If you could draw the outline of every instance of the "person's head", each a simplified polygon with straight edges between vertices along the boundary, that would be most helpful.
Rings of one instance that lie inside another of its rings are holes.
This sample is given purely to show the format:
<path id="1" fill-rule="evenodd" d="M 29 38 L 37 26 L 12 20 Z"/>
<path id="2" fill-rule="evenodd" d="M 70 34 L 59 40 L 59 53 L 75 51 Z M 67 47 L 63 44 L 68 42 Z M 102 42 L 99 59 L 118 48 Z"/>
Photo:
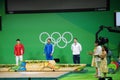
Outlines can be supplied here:
<path id="1" fill-rule="evenodd" d="M 95 44 L 93 45 L 98 46 L 99 45 L 99 41 L 95 41 Z"/>
<path id="2" fill-rule="evenodd" d="M 15 41 L 19 44 L 20 43 L 20 39 L 18 39 Z"/>
<path id="3" fill-rule="evenodd" d="M 106 46 L 102 46 L 102 51 L 106 51 L 108 54 L 108 48 Z"/>
<path id="4" fill-rule="evenodd" d="M 48 37 L 47 42 L 50 43 L 51 41 L 50 37 L 49 39 Z"/>
<path id="5" fill-rule="evenodd" d="M 77 43 L 77 38 L 74 38 L 74 43 Z"/>

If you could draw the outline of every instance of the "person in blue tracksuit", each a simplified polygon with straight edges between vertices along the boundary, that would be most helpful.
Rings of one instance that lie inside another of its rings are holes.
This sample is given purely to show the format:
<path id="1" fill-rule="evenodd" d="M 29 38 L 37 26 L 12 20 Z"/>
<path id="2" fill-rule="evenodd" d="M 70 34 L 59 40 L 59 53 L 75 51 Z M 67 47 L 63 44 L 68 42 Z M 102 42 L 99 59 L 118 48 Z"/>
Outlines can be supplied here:
<path id="1" fill-rule="evenodd" d="M 46 59 L 49 60 L 53 60 L 53 54 L 54 48 L 52 44 L 51 43 L 51 39 L 49 38 L 48 37 L 47 42 L 44 48 L 44 52 L 46 56 Z"/>

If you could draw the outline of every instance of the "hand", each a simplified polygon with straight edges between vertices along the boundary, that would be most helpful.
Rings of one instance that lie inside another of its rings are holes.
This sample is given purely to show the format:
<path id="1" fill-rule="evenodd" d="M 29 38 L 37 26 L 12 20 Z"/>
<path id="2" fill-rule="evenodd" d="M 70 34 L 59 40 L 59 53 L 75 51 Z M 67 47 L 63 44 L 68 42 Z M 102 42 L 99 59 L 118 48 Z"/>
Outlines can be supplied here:
<path id="1" fill-rule="evenodd" d="M 93 55 L 94 53 L 91 51 L 88 52 L 89 55 Z"/>
<path id="2" fill-rule="evenodd" d="M 23 50 L 21 50 L 21 54 L 23 54 Z"/>
<path id="3" fill-rule="evenodd" d="M 52 56 L 54 54 L 51 53 L 50 55 Z"/>
<path id="4" fill-rule="evenodd" d="M 23 53 L 20 54 L 23 55 Z"/>

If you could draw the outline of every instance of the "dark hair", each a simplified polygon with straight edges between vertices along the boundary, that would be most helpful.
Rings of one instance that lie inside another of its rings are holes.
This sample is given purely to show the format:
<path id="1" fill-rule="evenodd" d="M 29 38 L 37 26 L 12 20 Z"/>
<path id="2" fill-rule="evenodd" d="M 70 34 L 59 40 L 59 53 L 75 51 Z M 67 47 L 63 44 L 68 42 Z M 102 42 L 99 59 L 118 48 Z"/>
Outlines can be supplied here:
<path id="1" fill-rule="evenodd" d="M 101 46 L 105 49 L 106 53 L 108 53 L 108 49 L 107 46 Z"/>
<path id="2" fill-rule="evenodd" d="M 73 38 L 76 40 L 77 40 L 77 38 Z"/>
<path id="3" fill-rule="evenodd" d="M 16 39 L 16 41 L 20 41 L 20 39 Z"/>
<path id="4" fill-rule="evenodd" d="M 46 39 L 51 41 L 51 39 L 50 38 Z"/>

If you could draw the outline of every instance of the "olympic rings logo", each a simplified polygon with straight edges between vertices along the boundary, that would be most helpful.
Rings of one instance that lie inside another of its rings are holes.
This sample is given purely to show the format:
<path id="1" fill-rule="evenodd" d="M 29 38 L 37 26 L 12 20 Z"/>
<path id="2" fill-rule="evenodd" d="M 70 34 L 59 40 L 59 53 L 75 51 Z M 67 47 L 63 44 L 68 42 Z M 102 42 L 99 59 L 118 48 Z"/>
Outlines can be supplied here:
<path id="1" fill-rule="evenodd" d="M 48 32 L 43 32 L 39 35 L 39 39 L 41 43 L 46 44 L 47 43 L 47 40 L 49 38 L 51 39 L 51 41 L 53 43 L 53 45 L 59 47 L 59 48 L 65 48 L 73 40 L 73 36 L 71 32 L 64 32 L 63 34 L 60 34 L 59 32 L 53 32 L 51 35 Z M 63 42 L 64 43 L 64 45 L 60 45 L 60 42 Z M 68 35 L 70 38 L 69 40 L 67 38 L 66 35 Z M 54 37 L 57 36 L 57 38 Z M 45 39 L 43 40 L 43 39 Z M 46 37 L 45 36 L 46 36 Z M 45 37 L 45 38 L 44 38 Z"/>

